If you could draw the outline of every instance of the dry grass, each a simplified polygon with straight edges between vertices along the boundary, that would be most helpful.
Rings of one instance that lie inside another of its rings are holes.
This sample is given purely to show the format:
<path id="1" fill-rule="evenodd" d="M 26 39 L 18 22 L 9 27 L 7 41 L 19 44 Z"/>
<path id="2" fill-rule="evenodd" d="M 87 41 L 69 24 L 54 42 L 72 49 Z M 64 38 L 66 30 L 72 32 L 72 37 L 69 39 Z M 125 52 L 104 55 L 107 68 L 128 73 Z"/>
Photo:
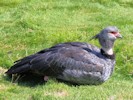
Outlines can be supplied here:
<path id="1" fill-rule="evenodd" d="M 0 75 L 3 75 L 7 70 L 8 69 L 3 69 L 5 68 L 0 67 Z"/>

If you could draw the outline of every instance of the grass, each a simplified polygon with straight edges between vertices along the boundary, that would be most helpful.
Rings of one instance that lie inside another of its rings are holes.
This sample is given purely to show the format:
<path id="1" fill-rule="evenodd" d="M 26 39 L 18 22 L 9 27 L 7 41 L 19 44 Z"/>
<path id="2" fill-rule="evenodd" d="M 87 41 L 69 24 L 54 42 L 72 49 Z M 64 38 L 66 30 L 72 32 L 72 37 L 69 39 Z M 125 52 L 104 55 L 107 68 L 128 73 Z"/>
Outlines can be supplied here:
<path id="1" fill-rule="evenodd" d="M 132 0 L 113 0 L 109 1 L 103 0 L 7 0 L 0 0 L 0 67 L 0 100 L 14 100 L 14 98 L 17 100 L 29 99 L 32 100 L 54 100 L 58 99 L 65 100 L 89 100 L 132 100 L 133 98 L 133 83 L 133 46 L 133 5 Z M 123 36 L 123 40 L 118 40 L 115 44 L 115 51 L 117 55 L 116 59 L 117 63 L 113 75 L 108 81 L 101 85 L 97 86 L 70 86 L 64 83 L 57 82 L 56 80 L 52 79 L 45 84 L 38 84 L 34 85 L 28 82 L 21 82 L 17 84 L 12 84 L 8 78 L 3 72 L 12 65 L 14 61 L 23 57 L 34 53 L 42 49 L 47 48 L 55 44 L 62 42 L 73 41 L 88 42 L 93 44 L 99 46 L 98 41 L 88 41 L 93 35 L 98 33 L 100 30 L 109 25 L 117 26 L 120 30 Z"/>

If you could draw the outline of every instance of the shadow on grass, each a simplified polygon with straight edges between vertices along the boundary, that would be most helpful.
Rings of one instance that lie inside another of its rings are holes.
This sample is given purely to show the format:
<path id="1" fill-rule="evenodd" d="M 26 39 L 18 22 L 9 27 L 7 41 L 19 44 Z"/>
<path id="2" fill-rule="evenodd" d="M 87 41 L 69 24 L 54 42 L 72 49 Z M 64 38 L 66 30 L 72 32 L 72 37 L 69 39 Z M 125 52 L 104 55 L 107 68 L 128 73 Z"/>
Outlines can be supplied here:
<path id="1" fill-rule="evenodd" d="M 40 76 L 33 74 L 30 73 L 30 74 L 23 75 L 23 76 L 19 78 L 17 82 L 13 83 L 12 82 L 12 76 L 4 75 L 3 74 L 3 79 L 7 80 L 5 81 L 9 81 L 12 83 L 10 84 L 15 84 L 16 83 L 21 86 L 32 87 L 34 87 L 38 85 L 43 85 L 47 82 L 45 80 L 44 82 L 43 76 Z"/>
<path id="2" fill-rule="evenodd" d="M 4 79 L 9 82 L 11 82 L 11 84 L 16 84 L 20 86 L 31 87 L 35 87 L 39 85 L 45 85 L 46 83 L 46 81 L 44 81 L 44 77 L 42 76 L 37 75 L 29 73 L 30 74 L 23 75 L 25 76 L 20 77 L 16 83 L 12 83 L 12 77 L 11 76 L 3 75 L 3 79 Z M 81 86 L 78 84 L 74 83 L 61 80 L 57 79 L 58 80 L 54 82 L 56 82 L 63 83 L 69 86 Z"/>

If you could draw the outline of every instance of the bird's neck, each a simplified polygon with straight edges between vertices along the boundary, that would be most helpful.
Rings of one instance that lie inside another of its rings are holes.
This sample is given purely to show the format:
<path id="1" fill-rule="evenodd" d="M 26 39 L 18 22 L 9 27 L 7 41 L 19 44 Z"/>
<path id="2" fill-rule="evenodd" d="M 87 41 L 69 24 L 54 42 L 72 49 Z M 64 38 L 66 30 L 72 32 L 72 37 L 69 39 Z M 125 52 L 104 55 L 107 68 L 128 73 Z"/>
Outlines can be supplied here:
<path id="1" fill-rule="evenodd" d="M 110 59 L 114 60 L 115 58 L 115 54 L 114 54 L 112 49 L 106 50 L 102 48 L 101 49 L 101 54 L 109 59 Z"/>
<path id="2" fill-rule="evenodd" d="M 106 48 L 102 47 L 102 50 L 108 55 L 113 55 L 113 49 L 111 48 Z"/>

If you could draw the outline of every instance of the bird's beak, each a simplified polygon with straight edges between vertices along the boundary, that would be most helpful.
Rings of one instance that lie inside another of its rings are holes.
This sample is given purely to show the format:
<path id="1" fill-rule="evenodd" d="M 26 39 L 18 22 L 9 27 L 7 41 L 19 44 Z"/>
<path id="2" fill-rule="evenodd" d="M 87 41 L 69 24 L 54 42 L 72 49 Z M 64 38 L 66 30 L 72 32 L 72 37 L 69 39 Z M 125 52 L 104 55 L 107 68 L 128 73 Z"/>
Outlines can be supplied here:
<path id="1" fill-rule="evenodd" d="M 118 32 L 115 36 L 118 38 L 122 38 L 122 35 Z"/>

